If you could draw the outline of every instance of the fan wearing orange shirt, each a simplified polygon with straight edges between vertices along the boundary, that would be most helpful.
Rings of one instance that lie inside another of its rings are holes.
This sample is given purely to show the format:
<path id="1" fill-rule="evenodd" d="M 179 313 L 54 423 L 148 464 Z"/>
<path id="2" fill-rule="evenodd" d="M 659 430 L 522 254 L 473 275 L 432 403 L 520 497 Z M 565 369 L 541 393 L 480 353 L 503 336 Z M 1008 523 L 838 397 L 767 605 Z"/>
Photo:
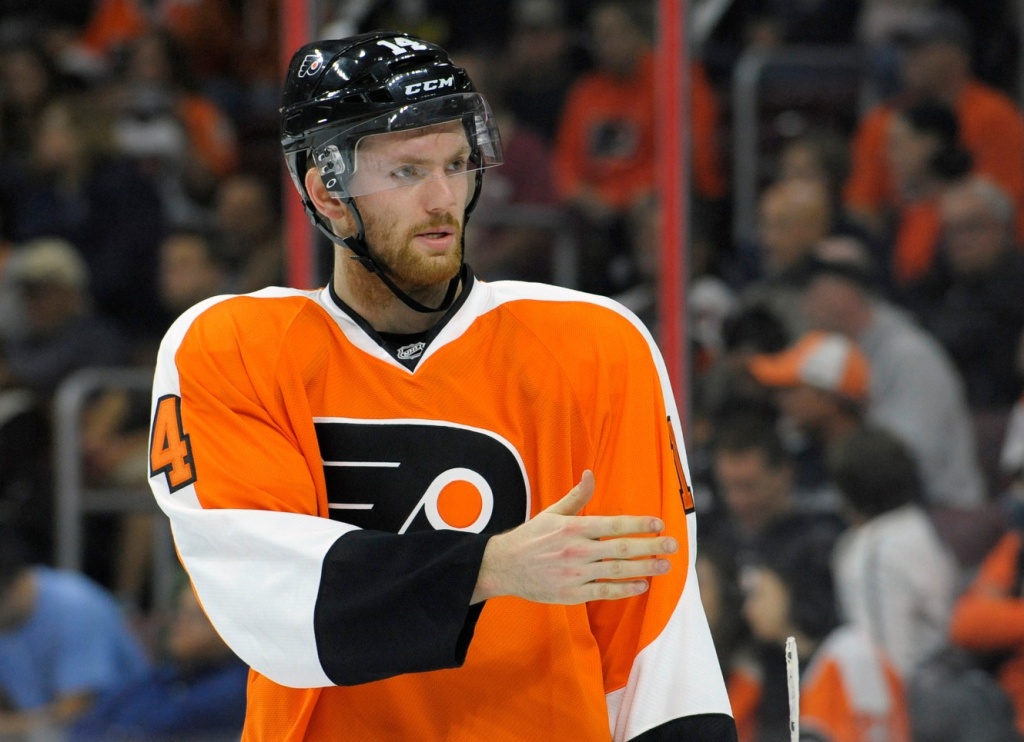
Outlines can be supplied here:
<path id="1" fill-rule="evenodd" d="M 970 67 L 970 33 L 965 21 L 952 11 L 939 11 L 926 23 L 907 36 L 908 47 L 904 69 L 904 89 L 899 100 L 885 102 L 868 112 L 858 126 L 852 145 L 852 171 L 844 189 L 843 200 L 848 210 L 878 232 L 882 229 L 887 212 L 899 206 L 892 168 L 887 156 L 887 145 L 892 119 L 898 109 L 930 100 L 940 101 L 955 110 L 964 147 L 973 158 L 975 173 L 987 176 L 1011 194 L 1018 207 L 1018 234 L 1024 236 L 1024 175 L 1024 118 L 1012 99 L 972 77 Z"/>
<path id="2" fill-rule="evenodd" d="M 286 162 L 309 216 L 336 248 L 330 284 L 319 290 L 269 288 L 245 296 L 212 298 L 183 313 L 162 342 L 154 384 L 150 480 L 199 599 L 220 635 L 251 668 L 243 742 L 359 740 L 703 740 L 732 742 L 737 732 L 697 586 L 694 508 L 674 397 L 653 339 L 636 317 L 611 300 L 540 284 L 478 281 L 464 261 L 463 229 L 478 196 L 484 168 L 502 163 L 501 141 L 490 110 L 467 76 L 440 47 L 396 31 L 305 44 L 292 57 L 282 98 L 282 141 Z"/>
<path id="3" fill-rule="evenodd" d="M 1024 535 L 1024 413 L 1024 395 L 1011 410 L 999 458 L 999 469 L 1008 484 L 1002 500 L 1008 514 L 1008 530 L 989 552 L 980 566 L 972 582 L 955 604 L 950 626 L 950 636 L 953 643 L 971 651 L 1001 659 L 994 671 L 999 683 L 1013 704 L 1018 732 L 1024 736 Z M 1021 345 L 1019 361 L 1024 361 L 1024 344 Z"/>
<path id="4" fill-rule="evenodd" d="M 603 264 L 628 250 L 629 231 L 625 225 L 629 215 L 652 196 L 655 184 L 656 138 L 655 63 L 651 40 L 653 30 L 649 4 L 615 0 L 605 0 L 595 6 L 588 16 L 595 69 L 582 77 L 569 90 L 561 115 L 555 142 L 553 167 L 556 189 L 560 198 L 584 219 L 583 287 L 604 290 L 605 275 L 591 276 L 607 268 Z M 726 183 L 716 145 L 718 110 L 715 94 L 701 64 L 691 65 L 691 128 L 694 189 L 697 196 L 712 202 L 726 195 Z"/>

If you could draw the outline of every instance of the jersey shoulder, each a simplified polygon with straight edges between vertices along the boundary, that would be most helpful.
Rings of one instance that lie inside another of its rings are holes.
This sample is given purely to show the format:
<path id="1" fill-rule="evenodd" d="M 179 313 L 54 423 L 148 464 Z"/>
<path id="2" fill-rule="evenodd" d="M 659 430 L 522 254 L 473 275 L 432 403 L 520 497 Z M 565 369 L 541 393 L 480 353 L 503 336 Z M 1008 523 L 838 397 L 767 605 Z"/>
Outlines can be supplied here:
<path id="1" fill-rule="evenodd" d="M 490 291 L 490 301 L 493 307 L 512 316 L 527 330 L 536 335 L 541 342 L 550 343 L 564 351 L 571 349 L 597 351 L 603 354 L 654 349 L 655 342 L 648 329 L 634 313 L 618 302 L 610 298 L 556 286 L 529 282 L 499 281 L 487 285 Z"/>
<path id="2" fill-rule="evenodd" d="M 242 338 L 246 345 L 255 345 L 282 339 L 296 319 L 305 312 L 317 309 L 316 292 L 276 287 L 271 287 L 253 293 L 241 295 L 221 295 L 201 302 L 183 313 L 175 322 L 167 333 L 167 337 L 191 335 L 201 335 L 203 342 L 215 345 L 222 342 L 236 342 Z"/>
<path id="3" fill-rule="evenodd" d="M 170 364 L 182 368 L 203 368 L 213 363 L 222 369 L 237 367 L 241 369 L 259 367 L 270 369 L 277 367 L 277 360 L 287 348 L 315 346 L 316 328 L 329 325 L 330 321 L 316 300 L 317 292 L 274 287 L 243 295 L 222 295 L 205 300 L 183 313 L 172 325 L 161 342 L 158 364 Z"/>

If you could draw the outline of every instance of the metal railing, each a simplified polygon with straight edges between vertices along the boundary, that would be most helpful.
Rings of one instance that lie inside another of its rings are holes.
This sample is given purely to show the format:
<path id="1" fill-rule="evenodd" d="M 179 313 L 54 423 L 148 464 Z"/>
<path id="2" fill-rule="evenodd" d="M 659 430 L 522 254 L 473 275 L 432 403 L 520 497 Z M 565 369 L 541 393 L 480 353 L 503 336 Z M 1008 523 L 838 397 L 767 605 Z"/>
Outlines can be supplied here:
<path id="1" fill-rule="evenodd" d="M 85 519 L 94 514 L 151 514 L 153 518 L 152 547 L 152 594 L 155 608 L 166 608 L 172 604 L 177 565 L 167 519 L 158 508 L 148 485 L 95 488 L 87 486 L 82 458 L 83 444 L 81 432 L 83 413 L 89 400 L 95 393 L 106 390 L 118 390 L 149 393 L 152 387 L 153 371 L 145 368 L 94 367 L 78 370 L 61 383 L 54 397 L 53 416 L 55 492 L 55 563 L 60 568 L 80 571 L 83 567 Z"/>

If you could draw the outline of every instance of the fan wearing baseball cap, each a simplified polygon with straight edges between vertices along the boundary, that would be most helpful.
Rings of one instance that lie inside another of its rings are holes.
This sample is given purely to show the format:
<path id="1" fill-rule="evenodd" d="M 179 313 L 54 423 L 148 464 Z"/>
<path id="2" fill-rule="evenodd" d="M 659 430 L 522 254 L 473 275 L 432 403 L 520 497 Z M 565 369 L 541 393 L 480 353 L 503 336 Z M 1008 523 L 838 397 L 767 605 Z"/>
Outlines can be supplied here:
<path id="1" fill-rule="evenodd" d="M 774 391 L 779 408 L 785 417 L 808 441 L 808 450 L 797 457 L 798 477 L 804 488 L 813 491 L 813 500 L 826 507 L 835 500 L 835 494 L 824 476 L 824 462 L 828 454 L 852 433 L 863 427 L 863 413 L 868 401 L 870 372 L 868 361 L 853 341 L 842 334 L 811 330 L 795 343 L 779 353 L 753 355 L 748 362 L 748 370 L 757 382 Z"/>
<path id="2" fill-rule="evenodd" d="M 988 495 L 978 462 L 977 446 L 962 381 L 952 361 L 936 340 L 889 300 L 874 289 L 871 279 L 874 272 L 865 246 L 850 238 L 830 238 L 817 246 L 810 262 L 810 274 L 802 299 L 810 328 L 839 333 L 856 342 L 871 366 L 870 393 L 865 412 L 865 419 L 898 435 L 913 451 L 924 481 L 926 499 L 930 504 L 971 509 L 983 503 Z"/>
<path id="3" fill-rule="evenodd" d="M 815 433 L 827 440 L 838 437 L 857 425 L 863 406 L 868 401 L 870 372 L 868 361 L 853 341 L 840 334 L 821 331 L 811 331 L 802 336 L 797 342 L 779 353 L 754 355 L 747 364 L 750 372 L 759 383 L 778 390 L 779 402 L 783 412 L 808 433 Z"/>

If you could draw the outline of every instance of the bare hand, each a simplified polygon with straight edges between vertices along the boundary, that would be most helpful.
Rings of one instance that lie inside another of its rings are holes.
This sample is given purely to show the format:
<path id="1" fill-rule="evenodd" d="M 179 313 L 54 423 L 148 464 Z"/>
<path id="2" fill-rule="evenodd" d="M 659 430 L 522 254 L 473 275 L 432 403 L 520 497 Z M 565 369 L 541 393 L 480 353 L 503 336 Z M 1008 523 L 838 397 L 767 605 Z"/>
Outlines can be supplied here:
<path id="1" fill-rule="evenodd" d="M 648 588 L 646 577 L 667 573 L 670 563 L 658 557 L 678 550 L 678 542 L 672 537 L 646 537 L 641 534 L 659 533 L 665 527 L 660 519 L 649 516 L 577 516 L 594 493 L 594 476 L 586 470 L 577 486 L 558 502 L 517 528 L 491 538 L 485 550 L 472 603 L 501 595 L 513 595 L 537 603 L 576 604 L 594 600 L 620 599 L 640 594 Z"/>

